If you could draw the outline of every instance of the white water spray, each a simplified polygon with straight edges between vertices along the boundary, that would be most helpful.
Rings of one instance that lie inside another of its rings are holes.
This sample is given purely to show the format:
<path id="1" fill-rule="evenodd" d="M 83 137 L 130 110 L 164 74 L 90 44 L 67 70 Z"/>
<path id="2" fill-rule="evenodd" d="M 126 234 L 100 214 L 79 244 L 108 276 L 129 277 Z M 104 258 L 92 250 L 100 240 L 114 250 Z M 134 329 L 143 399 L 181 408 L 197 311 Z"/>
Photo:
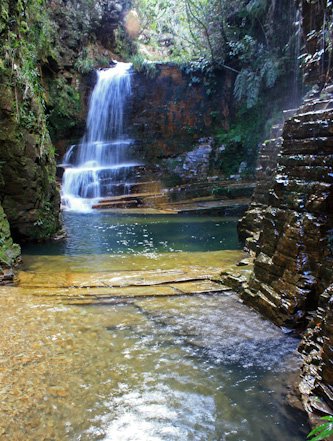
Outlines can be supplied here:
<path id="1" fill-rule="evenodd" d="M 130 73 L 131 63 L 117 63 L 115 67 L 103 70 L 97 72 L 97 82 L 90 100 L 86 132 L 80 144 L 71 146 L 64 157 L 63 165 L 65 169 L 62 187 L 62 202 L 64 209 L 76 211 L 89 211 L 94 203 L 100 198 L 112 195 L 115 182 L 126 186 L 126 180 L 132 168 L 139 164 L 128 162 L 128 148 L 133 142 L 124 135 L 124 113 L 126 104 L 131 92 L 131 77 Z"/>

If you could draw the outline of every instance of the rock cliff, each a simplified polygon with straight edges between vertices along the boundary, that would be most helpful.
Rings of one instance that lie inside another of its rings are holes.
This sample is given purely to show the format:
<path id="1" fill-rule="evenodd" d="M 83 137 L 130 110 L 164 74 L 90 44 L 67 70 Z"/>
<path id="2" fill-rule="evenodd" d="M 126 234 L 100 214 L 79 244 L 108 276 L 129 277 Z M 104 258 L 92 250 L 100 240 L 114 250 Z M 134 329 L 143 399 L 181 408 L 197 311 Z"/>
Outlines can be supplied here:
<path id="1" fill-rule="evenodd" d="M 118 43 L 126 44 L 126 36 L 121 37 L 121 24 L 129 1 L 98 0 L 92 5 L 89 0 L 32 0 L 28 2 L 18 2 L 14 0 L 6 0 L 0 4 L 0 33 L 1 37 L 0 60 L 0 242 L 0 266 L 4 269 L 15 263 L 19 253 L 11 238 L 10 230 L 16 241 L 49 239 L 60 229 L 59 212 L 59 192 L 55 180 L 56 169 L 54 141 L 61 137 L 69 139 L 78 135 L 83 124 L 85 103 L 88 78 L 85 74 L 92 70 L 95 64 L 107 66 Z"/>
<path id="2" fill-rule="evenodd" d="M 324 98 L 315 100 L 300 108 L 298 113 L 284 124 L 283 141 L 277 167 L 277 173 L 273 187 L 269 194 L 269 204 L 264 214 L 254 269 L 254 275 L 245 294 L 247 300 L 264 310 L 279 324 L 302 325 L 306 318 L 306 312 L 317 307 L 319 295 L 325 285 L 327 275 L 323 273 L 323 259 L 330 259 L 328 243 L 331 226 L 332 192 L 332 172 L 333 136 L 332 115 L 333 100 L 329 99 L 331 95 L 327 93 Z"/>
<path id="3" fill-rule="evenodd" d="M 196 77 L 198 82 L 193 85 L 191 75 L 185 72 L 177 65 L 169 63 L 155 65 L 154 70 L 150 75 L 142 73 L 136 73 L 133 78 L 133 96 L 135 96 L 129 118 L 130 134 L 138 143 L 137 149 L 142 157 L 148 161 L 155 162 L 162 158 L 178 155 L 192 149 L 195 142 L 200 138 L 211 135 L 216 127 L 222 127 L 226 130 L 229 128 L 234 78 L 234 74 L 227 71 L 218 72 L 216 76 L 217 84 L 213 93 L 204 83 L 204 78 Z"/>
<path id="4" fill-rule="evenodd" d="M 54 152 L 47 129 L 42 88 L 40 84 L 39 64 L 42 55 L 47 49 L 37 32 L 39 26 L 46 17 L 35 2 L 26 3 L 10 1 L 3 4 L 0 22 L 3 43 L 1 47 L 0 84 L 0 145 L 1 179 L 0 198 L 14 237 L 22 239 L 37 239 L 48 238 L 59 229 L 59 198 L 55 180 L 55 165 Z"/>
<path id="5" fill-rule="evenodd" d="M 276 175 L 271 190 L 267 192 L 267 205 L 261 213 L 258 221 L 261 232 L 256 242 L 256 253 L 253 274 L 243 293 L 244 300 L 279 325 L 306 329 L 300 349 L 304 362 L 302 369 L 302 378 L 299 388 L 306 410 L 311 412 L 315 409 L 328 412 L 333 407 L 332 380 L 332 299 L 333 263 L 332 235 L 333 227 L 333 168 L 332 164 L 333 152 L 333 88 L 330 86 L 309 97 L 292 118 L 288 119 L 284 125 L 281 146 L 277 161 Z M 260 185 L 256 201 L 262 202 Z"/>
<path id="6" fill-rule="evenodd" d="M 273 172 L 271 177 L 258 173 L 258 185 L 250 210 L 239 225 L 243 238 L 247 237 L 247 247 L 255 252 L 254 271 L 242 294 L 245 301 L 280 326 L 297 328 L 303 333 L 299 351 L 303 359 L 298 390 L 305 409 L 313 422 L 317 422 L 318 415 L 333 413 L 333 295 L 333 249 L 332 244 L 333 216 L 333 94 L 330 38 L 332 34 L 332 5 L 328 3 L 324 7 L 320 1 L 300 1 L 303 18 L 304 48 L 303 62 L 305 81 L 316 84 L 294 116 L 284 123 L 281 142 L 274 154 L 276 161 L 265 169 Z M 263 148 L 259 162 L 260 171 L 266 163 L 266 154 Z M 263 200 L 261 189 L 264 185 L 266 195 Z"/>

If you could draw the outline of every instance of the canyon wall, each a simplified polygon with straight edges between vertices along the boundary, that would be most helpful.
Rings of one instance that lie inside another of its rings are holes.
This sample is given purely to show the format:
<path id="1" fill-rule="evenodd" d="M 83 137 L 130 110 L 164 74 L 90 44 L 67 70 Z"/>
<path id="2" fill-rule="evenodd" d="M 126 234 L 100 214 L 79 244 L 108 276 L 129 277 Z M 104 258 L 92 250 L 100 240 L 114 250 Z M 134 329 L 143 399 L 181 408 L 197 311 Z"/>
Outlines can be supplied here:
<path id="1" fill-rule="evenodd" d="M 283 140 L 278 160 L 276 177 L 268 198 L 268 207 L 263 211 L 262 229 L 258 242 L 253 276 L 244 294 L 248 302 L 263 311 L 280 325 L 303 326 L 307 319 L 307 312 L 316 309 L 320 293 L 326 288 L 331 277 L 329 269 L 331 262 L 331 254 L 329 246 L 331 225 L 331 211 L 333 207 L 333 167 L 332 163 L 333 147 L 333 129 L 332 120 L 333 96 L 327 91 L 317 99 L 313 98 L 298 110 L 295 116 L 286 121 L 283 131 Z"/>
<path id="2" fill-rule="evenodd" d="M 10 224 L 11 230 L 15 237 L 25 239 L 29 238 L 36 239 L 49 237 L 57 231 L 59 227 L 58 213 L 59 209 L 59 196 L 55 180 L 55 165 L 54 150 L 47 130 L 45 114 L 40 96 L 35 93 L 25 92 L 23 88 L 29 85 L 16 84 L 13 88 L 10 76 L 2 75 L 3 82 L 0 87 L 0 155 L 2 184 L 0 190 L 1 203 Z"/>
<path id="3" fill-rule="evenodd" d="M 280 326 L 297 328 L 301 331 L 305 330 L 299 350 L 303 359 L 300 382 L 298 389 L 305 407 L 311 418 L 315 419 L 317 413 L 331 413 L 333 409 L 333 391 L 332 384 L 333 367 L 332 298 L 333 268 L 333 249 L 332 245 L 333 219 L 333 86 L 329 86 L 309 97 L 293 116 L 284 123 L 281 147 L 277 156 L 276 175 L 263 201 L 260 189 L 268 180 L 261 181 L 250 210 L 245 216 L 248 222 L 256 214 L 258 227 L 252 225 L 248 245 L 255 253 L 254 268 L 252 276 L 244 288 L 242 296 L 246 303 L 253 307 Z M 248 223 L 243 220 L 240 227 L 245 235 L 250 228 L 246 229 Z M 265 150 L 262 150 L 261 164 L 266 160 Z"/>
<path id="4" fill-rule="evenodd" d="M 137 143 L 136 149 L 139 153 L 139 156 L 147 161 L 155 162 L 161 158 L 179 155 L 192 149 L 196 141 L 200 138 L 211 135 L 218 126 L 228 130 L 230 121 L 230 109 L 233 97 L 234 74 L 227 71 L 220 71 L 216 73 L 216 83 L 212 91 L 204 81 L 204 75 L 196 76 L 195 84 L 190 74 L 184 72 L 181 67 L 171 63 L 154 65 L 154 71 L 149 75 L 137 72 L 133 76 L 133 99 L 129 119 L 130 135 Z"/>
<path id="5" fill-rule="evenodd" d="M 0 7 L 0 32 L 1 38 L 0 61 L 0 280 L 6 281 L 13 276 L 11 268 L 19 259 L 19 247 L 13 243 L 12 236 L 18 241 L 47 239 L 56 234 L 60 227 L 59 212 L 60 199 L 56 181 L 56 152 L 52 138 L 61 136 L 68 139 L 78 136 L 84 124 L 84 104 L 89 81 L 88 73 L 97 65 L 108 65 L 116 44 L 116 33 L 121 31 L 122 21 L 129 2 L 119 1 L 98 0 L 92 5 L 89 0 L 53 0 L 21 2 L 14 0 L 4 0 Z"/>
<path id="6" fill-rule="evenodd" d="M 317 82 L 294 115 L 285 122 L 280 143 L 274 153 L 275 161 L 266 168 L 273 173 L 270 180 L 268 174 L 258 172 L 259 184 L 252 203 L 251 209 L 242 220 L 239 228 L 243 238 L 247 238 L 247 248 L 255 253 L 253 273 L 242 294 L 243 300 L 280 326 L 297 329 L 303 334 L 299 350 L 303 360 L 298 390 L 304 406 L 313 422 L 317 422 L 318 416 L 333 413 L 333 316 L 332 312 L 333 298 L 333 249 L 332 245 L 333 231 L 333 100 L 332 67 L 329 63 L 330 57 L 329 44 L 324 52 L 318 52 L 324 40 L 332 30 L 332 22 L 328 25 L 327 19 L 332 16 L 332 7 L 323 8 L 320 2 L 309 2 L 303 1 L 303 28 L 305 36 L 305 51 L 309 51 L 304 68 L 306 82 Z M 259 161 L 259 168 L 267 166 L 266 151 L 263 147 Z M 264 199 L 260 188 L 266 188 Z M 254 227 L 250 225 L 255 217 Z"/>

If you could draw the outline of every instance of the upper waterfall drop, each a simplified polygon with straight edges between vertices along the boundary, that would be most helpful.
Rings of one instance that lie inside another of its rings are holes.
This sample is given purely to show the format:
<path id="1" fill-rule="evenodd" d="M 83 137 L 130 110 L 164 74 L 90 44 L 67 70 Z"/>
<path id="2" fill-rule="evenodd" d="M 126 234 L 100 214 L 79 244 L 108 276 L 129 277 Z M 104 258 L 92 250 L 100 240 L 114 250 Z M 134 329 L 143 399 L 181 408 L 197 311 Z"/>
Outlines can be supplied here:
<path id="1" fill-rule="evenodd" d="M 118 62 L 114 67 L 97 71 L 97 82 L 90 98 L 86 130 L 85 134 L 80 144 L 71 146 L 67 152 L 63 161 L 65 169 L 62 186 L 62 203 L 65 209 L 76 211 L 88 211 L 96 199 L 114 194 L 113 189 L 115 183 L 126 185 L 126 179 L 132 167 L 139 163 L 128 162 L 128 148 L 133 141 L 126 137 L 124 130 L 124 116 L 126 104 L 131 93 L 131 64 Z"/>

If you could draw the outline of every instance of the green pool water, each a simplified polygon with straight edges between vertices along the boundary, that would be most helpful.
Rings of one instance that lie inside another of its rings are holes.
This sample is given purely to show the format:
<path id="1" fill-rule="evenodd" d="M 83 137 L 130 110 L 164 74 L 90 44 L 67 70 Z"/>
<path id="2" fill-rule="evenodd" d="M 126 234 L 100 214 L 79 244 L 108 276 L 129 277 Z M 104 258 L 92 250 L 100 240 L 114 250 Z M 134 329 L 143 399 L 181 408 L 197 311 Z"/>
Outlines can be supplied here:
<path id="1" fill-rule="evenodd" d="M 93 255 L 102 254 L 139 254 L 190 251 L 189 252 L 240 249 L 236 228 L 237 220 L 232 218 L 196 216 L 162 215 L 158 216 L 148 215 L 135 216 L 104 213 L 83 213 L 63 212 L 63 221 L 67 236 L 67 240 L 50 243 L 25 246 L 22 251 L 26 254 L 35 254 L 72 255 L 89 254 Z"/>

